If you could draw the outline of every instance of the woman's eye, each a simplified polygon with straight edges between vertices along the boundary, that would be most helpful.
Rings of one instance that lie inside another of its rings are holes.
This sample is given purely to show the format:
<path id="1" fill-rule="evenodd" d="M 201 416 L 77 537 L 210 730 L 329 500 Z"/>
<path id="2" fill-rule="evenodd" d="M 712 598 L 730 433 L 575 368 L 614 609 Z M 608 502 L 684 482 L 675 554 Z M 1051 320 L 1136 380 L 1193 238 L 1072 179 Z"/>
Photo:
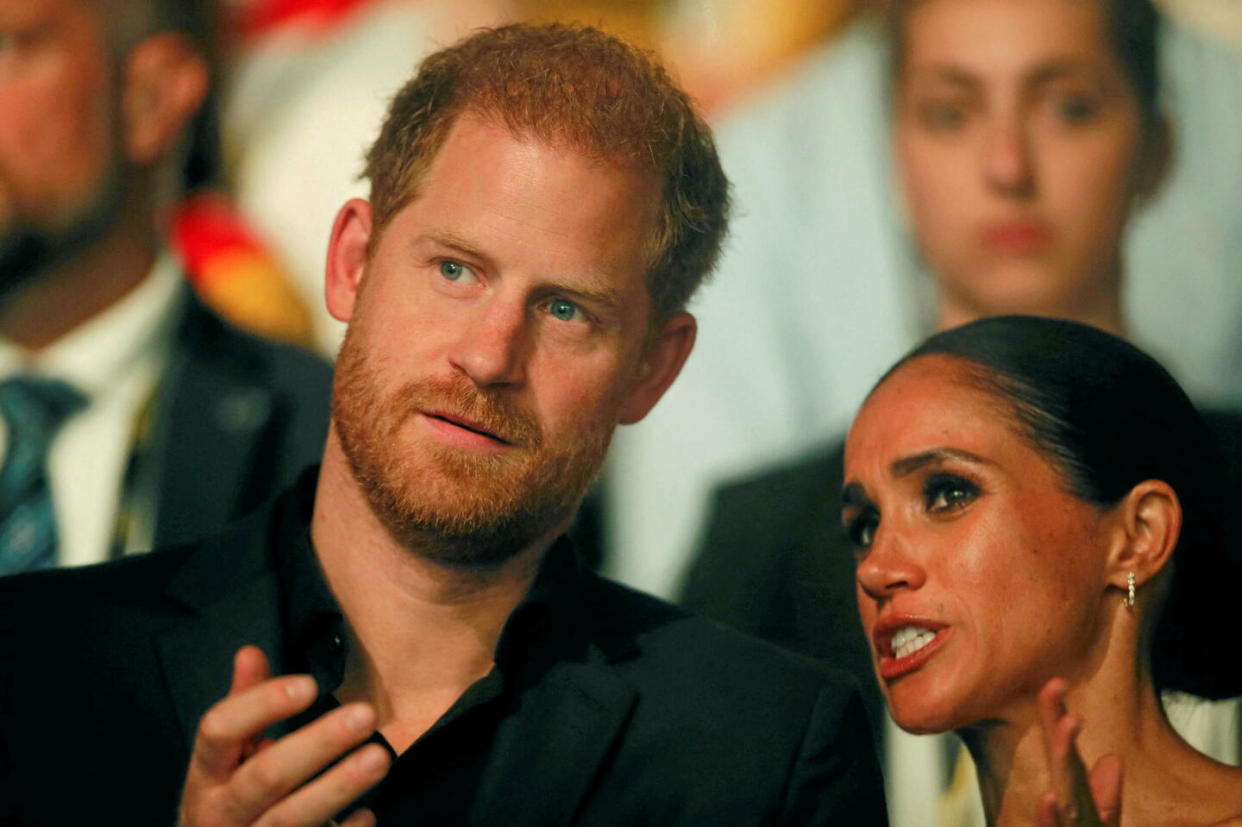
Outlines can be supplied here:
<path id="1" fill-rule="evenodd" d="M 445 279 L 455 282 L 467 282 L 474 279 L 475 275 L 471 268 L 459 262 L 452 260 L 444 260 L 439 263 L 439 272 Z"/>
<path id="2" fill-rule="evenodd" d="M 963 126 L 967 117 L 966 108 L 961 104 L 946 102 L 927 102 L 918 107 L 919 119 L 930 130 L 940 132 L 949 132 L 957 130 Z"/>
<path id="3" fill-rule="evenodd" d="M 563 299 L 554 299 L 549 302 L 547 306 L 549 314 L 559 320 L 568 322 L 585 320 L 585 315 L 581 309 L 577 305 L 570 301 Z"/>
<path id="4" fill-rule="evenodd" d="M 1083 124 L 1092 121 L 1096 116 L 1098 108 L 1093 100 L 1083 95 L 1065 95 L 1056 99 L 1053 104 L 1056 115 L 1064 122 L 1071 125 Z"/>
<path id="5" fill-rule="evenodd" d="M 933 513 L 947 513 L 963 507 L 975 499 L 979 493 L 979 488 L 973 483 L 963 478 L 952 475 L 936 475 L 928 479 L 924 489 L 924 497 L 927 510 Z"/>
<path id="6" fill-rule="evenodd" d="M 857 551 L 863 551 L 870 547 L 874 541 L 879 523 L 879 516 L 873 511 L 868 510 L 849 520 L 844 528 L 848 538 Z"/>

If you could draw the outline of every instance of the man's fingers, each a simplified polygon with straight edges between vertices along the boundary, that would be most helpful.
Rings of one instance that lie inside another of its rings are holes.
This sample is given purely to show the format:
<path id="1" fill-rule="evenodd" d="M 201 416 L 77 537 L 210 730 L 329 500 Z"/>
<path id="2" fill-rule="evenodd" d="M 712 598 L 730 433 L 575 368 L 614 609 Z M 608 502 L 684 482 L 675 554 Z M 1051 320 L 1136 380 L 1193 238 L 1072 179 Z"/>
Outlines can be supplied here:
<path id="1" fill-rule="evenodd" d="M 234 658 L 232 682 L 228 694 L 233 695 L 258 684 L 270 677 L 270 667 L 264 652 L 256 646 L 248 645 L 239 649 Z"/>
<path id="2" fill-rule="evenodd" d="M 201 773 L 210 778 L 225 780 L 237 766 L 248 743 L 259 736 L 265 728 L 306 709 L 315 698 L 316 686 L 312 678 L 303 674 L 267 680 L 228 696 L 211 707 L 200 720 L 189 774 Z"/>
<path id="3" fill-rule="evenodd" d="M 352 814 L 344 821 L 339 823 L 339 827 L 375 827 L 376 823 L 376 817 L 372 811 L 365 809 L 359 809 Z"/>
<path id="4" fill-rule="evenodd" d="M 390 758 L 386 750 L 377 744 L 369 744 L 357 750 L 320 777 L 285 798 L 264 813 L 258 824 L 302 825 L 318 827 L 381 780 L 389 768 Z M 376 822 L 371 814 L 360 812 L 352 815 L 343 823 L 349 827 L 372 825 Z"/>
<path id="5" fill-rule="evenodd" d="M 238 768 L 228 786 L 227 807 L 237 821 L 248 824 L 373 733 L 376 720 L 374 709 L 369 704 L 357 703 L 338 708 L 257 753 Z M 359 773 L 338 773 L 338 766 L 307 787 L 329 790 L 339 789 L 341 796 L 353 789 L 354 795 L 341 801 L 329 795 L 327 800 L 337 806 L 323 814 L 320 823 L 354 799 L 361 792 L 356 784 L 349 786 L 348 781 Z M 380 747 L 381 756 L 386 769 L 387 753 Z M 330 777 L 336 780 L 324 786 L 320 782 Z M 348 764 L 357 760 L 355 756 L 341 763 Z M 379 778 L 369 779 L 364 789 Z"/>

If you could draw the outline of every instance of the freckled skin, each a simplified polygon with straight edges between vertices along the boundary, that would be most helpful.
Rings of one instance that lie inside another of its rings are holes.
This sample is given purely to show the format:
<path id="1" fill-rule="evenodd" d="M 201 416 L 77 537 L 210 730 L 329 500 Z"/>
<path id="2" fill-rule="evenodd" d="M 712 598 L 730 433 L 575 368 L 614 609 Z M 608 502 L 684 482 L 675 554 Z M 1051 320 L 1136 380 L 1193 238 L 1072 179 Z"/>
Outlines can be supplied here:
<path id="1" fill-rule="evenodd" d="M 914 732 L 941 732 L 991 720 L 1015 720 L 1030 717 L 1039 688 L 1054 674 L 1071 677 L 1089 672 L 1102 656 L 1107 618 L 1105 565 L 1108 545 L 1115 532 L 1115 517 L 1069 494 L 1055 468 L 999 413 L 994 398 L 968 385 L 962 363 L 939 355 L 911 361 L 879 387 L 861 409 L 846 442 L 846 481 L 861 486 L 880 517 L 871 546 L 861 552 L 857 573 L 861 618 L 869 636 L 878 618 L 894 613 L 909 614 L 949 624 L 944 645 L 920 669 L 881 684 L 896 722 Z M 978 488 L 977 495 L 955 508 L 935 512 L 927 506 L 927 480 L 946 474 L 960 476 Z M 981 461 L 945 460 L 904 476 L 894 475 L 893 462 L 943 447 L 970 454 Z"/>

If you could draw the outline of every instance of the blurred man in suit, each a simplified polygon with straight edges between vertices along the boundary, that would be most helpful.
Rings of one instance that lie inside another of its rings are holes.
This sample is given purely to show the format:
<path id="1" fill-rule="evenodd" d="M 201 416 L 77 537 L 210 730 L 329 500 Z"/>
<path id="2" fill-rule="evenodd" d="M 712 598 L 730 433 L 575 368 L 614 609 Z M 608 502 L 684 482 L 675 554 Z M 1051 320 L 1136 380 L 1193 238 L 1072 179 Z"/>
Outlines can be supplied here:
<path id="1" fill-rule="evenodd" d="M 210 86 L 208 3 L 179 0 L 0 0 L 0 347 L 0 409 L 4 416 L 0 478 L 0 573 L 100 561 L 121 553 L 200 538 L 262 501 L 318 455 L 326 430 L 330 368 L 306 354 L 234 331 L 197 302 L 164 244 L 163 212 L 177 193 L 184 137 Z"/>

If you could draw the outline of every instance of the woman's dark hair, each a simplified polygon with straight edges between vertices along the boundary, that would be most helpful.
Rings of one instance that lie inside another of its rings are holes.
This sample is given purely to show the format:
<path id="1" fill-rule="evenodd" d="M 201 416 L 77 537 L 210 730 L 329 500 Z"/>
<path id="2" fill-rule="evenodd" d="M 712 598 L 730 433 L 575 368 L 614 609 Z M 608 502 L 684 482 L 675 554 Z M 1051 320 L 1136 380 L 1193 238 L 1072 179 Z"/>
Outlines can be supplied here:
<path id="1" fill-rule="evenodd" d="M 1242 693 L 1242 660 L 1225 654 L 1232 606 L 1228 592 L 1237 589 L 1242 553 L 1225 544 L 1226 475 L 1214 435 L 1179 385 L 1154 359 L 1118 337 L 1080 323 L 1027 316 L 991 317 L 933 335 L 894 366 L 886 377 L 911 360 L 937 354 L 962 360 L 972 367 L 977 386 L 1006 402 L 1020 431 L 1059 469 L 1071 494 L 1102 508 L 1114 507 L 1140 481 L 1160 479 L 1174 488 L 1183 509 L 1182 531 L 1171 562 L 1172 572 L 1165 604 L 1149 635 L 1151 662 L 1156 686 L 1217 698 Z"/>
<path id="2" fill-rule="evenodd" d="M 1127 74 L 1146 123 L 1153 124 L 1157 121 L 1159 109 L 1159 38 L 1160 16 L 1151 0 L 1095 0 L 1103 5 L 1107 18 L 1109 39 L 1114 52 Z M 894 84 L 903 70 L 905 21 L 908 14 L 921 0 L 890 0 L 889 25 L 892 45 L 891 76 Z"/>

